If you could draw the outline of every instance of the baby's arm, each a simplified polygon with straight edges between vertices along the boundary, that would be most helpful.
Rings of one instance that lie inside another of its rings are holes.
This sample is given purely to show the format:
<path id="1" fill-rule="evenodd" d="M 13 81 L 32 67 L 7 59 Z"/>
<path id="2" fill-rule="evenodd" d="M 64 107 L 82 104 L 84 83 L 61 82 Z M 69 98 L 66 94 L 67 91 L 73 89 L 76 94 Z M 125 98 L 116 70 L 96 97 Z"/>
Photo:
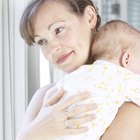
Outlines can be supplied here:
<path id="1" fill-rule="evenodd" d="M 140 140 L 140 107 L 137 106 L 131 103 L 124 103 L 124 105 L 120 108 L 118 113 L 115 119 L 106 131 L 102 137 L 101 140 Z"/>

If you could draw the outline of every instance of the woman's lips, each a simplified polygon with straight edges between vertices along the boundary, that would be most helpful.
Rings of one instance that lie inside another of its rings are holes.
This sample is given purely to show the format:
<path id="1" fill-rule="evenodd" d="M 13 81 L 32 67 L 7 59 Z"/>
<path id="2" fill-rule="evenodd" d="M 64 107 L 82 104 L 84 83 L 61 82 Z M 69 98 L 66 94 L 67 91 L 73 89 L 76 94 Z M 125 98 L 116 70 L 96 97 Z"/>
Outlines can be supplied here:
<path id="1" fill-rule="evenodd" d="M 68 53 L 60 56 L 57 61 L 57 63 L 62 63 L 66 61 L 70 56 L 73 52 L 74 51 L 72 51 Z"/>

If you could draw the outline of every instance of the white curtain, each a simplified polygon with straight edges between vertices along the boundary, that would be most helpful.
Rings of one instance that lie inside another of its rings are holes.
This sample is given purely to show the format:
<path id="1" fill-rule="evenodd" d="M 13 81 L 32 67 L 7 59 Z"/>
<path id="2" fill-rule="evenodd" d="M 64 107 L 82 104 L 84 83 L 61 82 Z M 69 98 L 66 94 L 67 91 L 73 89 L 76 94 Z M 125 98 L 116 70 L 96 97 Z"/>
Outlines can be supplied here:
<path id="1" fill-rule="evenodd" d="M 0 3 L 0 140 L 15 140 L 15 137 L 19 129 L 27 104 L 27 88 L 28 90 L 27 83 L 28 85 L 27 78 L 27 48 L 24 43 L 19 34 L 19 21 L 22 11 L 23 8 L 25 4 L 24 0 L 1 0 Z"/>

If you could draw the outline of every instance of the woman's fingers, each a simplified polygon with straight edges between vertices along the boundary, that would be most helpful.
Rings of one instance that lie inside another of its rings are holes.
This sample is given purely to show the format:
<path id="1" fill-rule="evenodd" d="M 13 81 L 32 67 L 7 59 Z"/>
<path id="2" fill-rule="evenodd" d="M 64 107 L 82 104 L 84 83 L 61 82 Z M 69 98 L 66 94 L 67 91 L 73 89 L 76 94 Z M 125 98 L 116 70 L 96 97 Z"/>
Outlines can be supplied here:
<path id="1" fill-rule="evenodd" d="M 98 107 L 97 104 L 83 104 L 85 105 L 81 105 L 75 106 L 76 107 L 69 109 L 71 110 L 67 110 L 67 114 L 69 118 L 71 118 L 79 115 L 86 112 L 86 113 L 90 111 L 93 111 Z"/>
<path id="2" fill-rule="evenodd" d="M 70 135 L 83 133 L 88 131 L 88 127 L 81 127 L 77 129 L 67 129 L 65 133 L 66 135 Z"/>
<path id="3" fill-rule="evenodd" d="M 38 126 L 42 125 L 43 123 L 43 130 L 47 130 L 50 135 L 51 135 L 54 130 L 56 135 L 57 136 L 61 136 L 74 134 L 78 134 L 89 131 L 88 130 L 88 129 L 84 124 L 88 122 L 93 121 L 95 118 L 96 117 L 92 114 L 90 114 L 86 113 L 93 110 L 98 106 L 95 104 L 84 104 L 76 105 L 70 108 L 68 108 L 69 106 L 74 105 L 74 104 L 83 100 L 85 100 L 90 96 L 90 92 L 86 92 L 72 96 L 65 100 L 62 100 L 60 101 L 64 95 L 64 91 L 63 89 L 57 90 L 58 89 L 54 89 L 48 92 L 52 93 L 53 95 L 48 98 L 48 100 L 46 100 L 44 99 L 45 106 L 43 106 L 40 112 L 37 116 L 36 123 L 40 124 Z M 84 112 L 84 116 L 83 114 Z"/>
<path id="4" fill-rule="evenodd" d="M 69 98 L 59 103 L 60 104 L 55 107 L 58 108 L 60 110 L 64 110 L 75 103 L 83 100 L 89 97 L 90 95 L 90 93 L 88 92 L 85 92 L 72 96 Z"/>
<path id="5" fill-rule="evenodd" d="M 80 128 L 81 125 L 94 120 L 96 118 L 95 115 L 91 114 L 92 115 L 89 115 L 81 117 L 70 119 L 66 120 L 66 128 L 71 129 L 76 129 Z"/>
<path id="6" fill-rule="evenodd" d="M 88 116 L 79 118 L 71 119 L 67 120 L 67 124 L 66 129 L 65 131 L 66 135 L 77 134 L 83 133 L 88 131 L 88 127 L 81 126 L 81 125 L 94 120 L 96 117 L 94 115 L 90 115 Z"/>
<path id="7" fill-rule="evenodd" d="M 42 103 L 46 106 L 51 106 L 55 104 L 62 98 L 64 94 L 64 90 L 62 88 L 58 90 L 59 89 L 55 88 L 51 91 L 49 92 L 52 92 L 53 95 L 48 99 L 44 98 L 44 103 Z"/>
<path id="8" fill-rule="evenodd" d="M 53 96 L 51 95 L 54 95 L 58 90 L 59 89 L 55 86 L 53 86 L 53 87 L 48 90 L 47 89 L 46 96 L 44 97 L 49 98 Z"/>

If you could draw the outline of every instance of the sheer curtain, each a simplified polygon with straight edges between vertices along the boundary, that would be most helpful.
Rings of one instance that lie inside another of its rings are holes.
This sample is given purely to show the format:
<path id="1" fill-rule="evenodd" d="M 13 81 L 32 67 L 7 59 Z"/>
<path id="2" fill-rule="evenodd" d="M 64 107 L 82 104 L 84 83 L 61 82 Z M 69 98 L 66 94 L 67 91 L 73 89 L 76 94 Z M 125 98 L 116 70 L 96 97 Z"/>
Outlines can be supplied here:
<path id="1" fill-rule="evenodd" d="M 27 102 L 27 88 L 28 90 L 27 83 L 28 85 L 27 76 L 27 49 L 19 34 L 19 20 L 21 15 L 20 15 L 25 4 L 24 0 L 1 0 L 0 3 L 0 115 L 0 139 L 3 140 L 14 140 L 20 125 L 26 108 Z"/>

